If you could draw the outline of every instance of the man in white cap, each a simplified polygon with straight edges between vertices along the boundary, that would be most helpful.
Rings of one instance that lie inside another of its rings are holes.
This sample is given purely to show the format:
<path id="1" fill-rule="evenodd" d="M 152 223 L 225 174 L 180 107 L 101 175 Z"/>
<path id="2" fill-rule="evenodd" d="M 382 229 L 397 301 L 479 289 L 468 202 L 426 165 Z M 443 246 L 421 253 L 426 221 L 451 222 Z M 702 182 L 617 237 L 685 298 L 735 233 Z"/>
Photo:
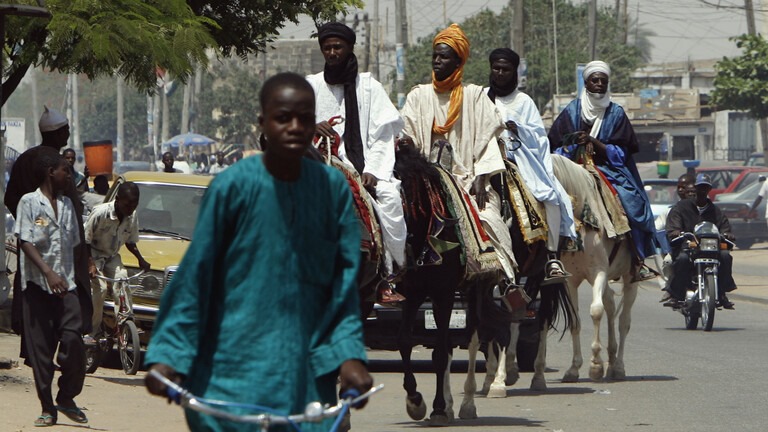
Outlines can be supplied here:
<path id="1" fill-rule="evenodd" d="M 38 146 L 28 149 L 19 156 L 13 165 L 3 202 L 16 219 L 17 207 L 22 196 L 38 189 L 42 181 L 34 175 L 40 156 L 51 153 L 58 155 L 61 149 L 67 145 L 67 141 L 70 135 L 68 120 L 63 114 L 54 109 L 46 107 L 40 119 L 39 126 L 42 137 L 42 143 Z M 83 241 L 74 250 L 75 279 L 82 317 L 82 325 L 81 334 L 88 334 L 91 330 L 91 320 L 93 312 L 90 290 L 90 280 L 88 274 L 88 251 Z M 23 332 L 22 311 L 21 278 L 14 278 L 14 295 L 12 309 L 12 328 L 14 332 L 22 336 L 21 347 L 21 357 L 27 359 Z M 76 220 L 80 233 L 80 238 L 84 238 L 84 233 L 82 216 L 83 212 L 83 204 L 72 181 L 71 187 L 64 193 L 71 199 L 75 209 Z M 85 366 L 83 362 L 83 378 L 85 374 Z M 60 401 L 65 405 L 70 401 Z"/>
<path id="2" fill-rule="evenodd" d="M 570 102 L 555 120 L 548 135 L 552 150 L 581 163 L 593 163 L 614 188 L 628 218 L 635 257 L 635 274 L 633 283 L 654 278 L 656 274 L 643 264 L 644 258 L 656 254 L 654 217 L 632 154 L 638 152 L 639 144 L 631 124 L 622 107 L 611 101 L 609 84 L 610 68 L 604 61 L 592 61 L 586 65 L 582 75 L 585 87 L 578 98 Z"/>

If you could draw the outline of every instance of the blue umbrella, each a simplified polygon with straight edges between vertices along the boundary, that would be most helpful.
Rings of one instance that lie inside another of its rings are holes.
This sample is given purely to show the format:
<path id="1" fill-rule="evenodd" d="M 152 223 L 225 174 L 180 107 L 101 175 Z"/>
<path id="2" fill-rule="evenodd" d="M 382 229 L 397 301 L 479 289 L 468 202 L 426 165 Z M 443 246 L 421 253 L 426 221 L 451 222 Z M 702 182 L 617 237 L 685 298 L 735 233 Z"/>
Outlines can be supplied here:
<path id="1" fill-rule="evenodd" d="M 203 135 L 192 133 L 185 133 L 173 137 L 166 141 L 161 144 L 164 146 L 177 147 L 181 146 L 185 147 L 189 146 L 208 145 L 215 143 L 216 141 Z"/>

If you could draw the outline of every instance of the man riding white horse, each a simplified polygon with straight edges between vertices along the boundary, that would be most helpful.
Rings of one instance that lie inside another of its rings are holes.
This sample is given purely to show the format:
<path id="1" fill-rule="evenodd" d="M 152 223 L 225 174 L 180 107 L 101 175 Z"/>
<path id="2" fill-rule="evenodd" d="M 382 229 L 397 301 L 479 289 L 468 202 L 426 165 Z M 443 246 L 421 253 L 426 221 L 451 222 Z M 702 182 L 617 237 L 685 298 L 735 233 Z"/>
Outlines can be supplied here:
<path id="1" fill-rule="evenodd" d="M 576 235 L 573 213 L 570 199 L 553 172 L 549 141 L 540 114 L 533 101 L 528 95 L 517 89 L 518 81 L 517 69 L 520 61 L 519 55 L 509 48 L 499 48 L 492 51 L 489 57 L 490 69 L 489 87 L 485 89 L 489 97 L 495 104 L 505 121 L 507 128 L 502 134 L 507 158 L 516 164 L 519 172 L 534 197 L 545 206 L 548 231 L 547 246 L 549 258 L 545 266 L 545 277 L 544 284 L 563 282 L 569 275 L 556 258 L 561 237 L 571 240 L 565 244 L 572 245 L 570 251 L 574 250 Z"/>

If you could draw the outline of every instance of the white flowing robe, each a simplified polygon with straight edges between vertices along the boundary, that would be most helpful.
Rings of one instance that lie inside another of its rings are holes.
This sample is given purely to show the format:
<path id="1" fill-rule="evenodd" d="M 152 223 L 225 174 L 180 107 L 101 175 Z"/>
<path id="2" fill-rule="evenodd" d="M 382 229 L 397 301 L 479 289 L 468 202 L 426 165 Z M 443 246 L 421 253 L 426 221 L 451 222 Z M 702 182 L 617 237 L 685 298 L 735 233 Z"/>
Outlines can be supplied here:
<path id="1" fill-rule="evenodd" d="M 410 136 L 423 155 L 429 158 L 432 144 L 436 139 L 444 139 L 451 143 L 453 150 L 452 173 L 467 193 L 477 176 L 497 174 L 505 170 L 503 159 L 497 143 L 497 137 L 504 127 L 500 114 L 481 87 L 471 84 L 464 84 L 462 111 L 458 120 L 446 135 L 433 134 L 432 129 L 433 122 L 443 126 L 446 122 L 450 98 L 450 93 L 436 93 L 431 84 L 416 85 L 408 94 L 401 114 L 405 123 L 404 134 Z M 486 187 L 488 199 L 484 210 L 479 211 L 479 215 L 487 232 L 490 236 L 507 277 L 513 280 L 516 263 L 513 255 L 509 231 L 500 214 L 500 198 L 487 182 Z"/>
<path id="2" fill-rule="evenodd" d="M 407 231 L 402 206 L 402 199 L 400 193 L 400 181 L 392 175 L 395 161 L 395 137 L 400 134 L 403 127 L 403 120 L 381 84 L 367 72 L 358 74 L 356 89 L 360 123 L 360 133 L 363 141 L 364 173 L 369 173 L 377 178 L 376 199 L 371 201 L 380 221 L 385 253 L 385 266 L 390 274 L 393 270 L 392 260 L 402 267 L 405 265 L 405 246 Z M 316 97 L 316 121 L 326 121 L 335 116 L 346 117 L 343 85 L 332 85 L 325 82 L 324 72 L 305 77 L 313 87 Z M 339 149 L 339 155 L 342 161 L 353 167 L 347 156 L 343 141 L 345 122 L 334 126 L 334 130 L 342 137 L 342 144 Z"/>
<path id="3" fill-rule="evenodd" d="M 496 96 L 495 103 L 505 121 L 512 120 L 517 126 L 517 134 L 523 145 L 515 150 L 507 148 L 508 159 L 515 161 L 522 177 L 534 197 L 544 204 L 549 228 L 548 237 L 548 250 L 557 251 L 560 235 L 576 239 L 572 205 L 569 196 L 554 174 L 549 142 L 543 122 L 534 101 L 526 94 L 516 90 L 508 96 Z M 505 129 L 501 136 L 510 137 L 510 132 Z"/>

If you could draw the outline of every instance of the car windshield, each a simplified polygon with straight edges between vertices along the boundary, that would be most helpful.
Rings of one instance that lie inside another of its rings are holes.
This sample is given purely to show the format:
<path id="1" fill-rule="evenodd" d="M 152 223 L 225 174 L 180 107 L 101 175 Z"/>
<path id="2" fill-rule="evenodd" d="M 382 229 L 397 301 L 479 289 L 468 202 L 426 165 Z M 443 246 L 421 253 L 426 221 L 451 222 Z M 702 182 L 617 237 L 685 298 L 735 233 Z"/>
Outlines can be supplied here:
<path id="1" fill-rule="evenodd" d="M 753 201 L 758 195 L 763 184 L 763 181 L 756 181 L 739 191 L 740 192 L 719 195 L 716 197 L 716 201 Z M 762 173 L 764 175 L 766 174 Z"/>
<path id="2" fill-rule="evenodd" d="M 713 190 L 714 189 L 726 189 L 739 175 L 743 170 L 739 169 L 733 169 L 723 168 L 725 169 L 702 170 L 699 172 L 709 175 L 711 180 Z"/>
<path id="3" fill-rule="evenodd" d="M 648 182 L 644 184 L 644 188 L 649 198 L 651 204 L 668 205 L 674 205 L 677 201 L 676 183 L 656 183 Z"/>
<path id="4" fill-rule="evenodd" d="M 139 183 L 140 197 L 137 213 L 140 230 L 146 232 L 152 232 L 169 234 L 191 239 L 197 219 L 199 207 L 206 188 L 194 186 L 150 183 Z"/>

